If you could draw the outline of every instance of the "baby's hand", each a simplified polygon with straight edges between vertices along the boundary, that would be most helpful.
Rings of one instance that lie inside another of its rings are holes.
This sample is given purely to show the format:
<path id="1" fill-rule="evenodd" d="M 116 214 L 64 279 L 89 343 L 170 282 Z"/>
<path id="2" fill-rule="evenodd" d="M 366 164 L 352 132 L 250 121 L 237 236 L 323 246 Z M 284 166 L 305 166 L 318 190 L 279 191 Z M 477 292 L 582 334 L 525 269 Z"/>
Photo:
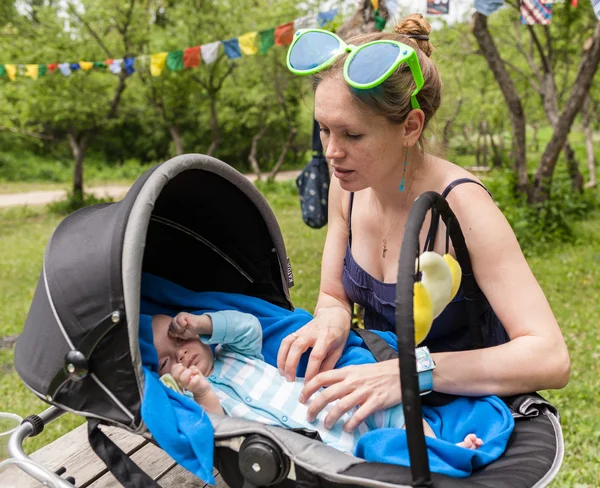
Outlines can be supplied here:
<path id="1" fill-rule="evenodd" d="M 176 381 L 185 389 L 191 392 L 196 400 L 199 401 L 209 393 L 213 393 L 210 384 L 197 367 L 192 365 L 188 368 L 179 363 L 172 367 L 171 374 Z"/>
<path id="2" fill-rule="evenodd" d="M 212 334 L 212 321 L 209 315 L 196 315 L 185 312 L 179 312 L 171 321 L 169 325 L 169 333 L 173 336 L 185 340 L 192 338 L 197 338 L 198 335 L 203 334 Z"/>

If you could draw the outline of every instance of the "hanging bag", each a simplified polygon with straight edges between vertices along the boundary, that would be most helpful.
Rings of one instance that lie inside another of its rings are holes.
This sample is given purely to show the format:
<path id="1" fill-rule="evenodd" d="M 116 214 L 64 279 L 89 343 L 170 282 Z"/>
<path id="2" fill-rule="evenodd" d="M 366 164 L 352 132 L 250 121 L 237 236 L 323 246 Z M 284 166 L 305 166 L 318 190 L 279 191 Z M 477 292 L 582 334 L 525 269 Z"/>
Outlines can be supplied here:
<path id="1" fill-rule="evenodd" d="M 318 122 L 314 121 L 313 126 L 313 136 L 312 141 L 313 155 L 311 160 L 303 170 L 296 180 L 296 185 L 298 189 L 300 200 L 303 221 L 309 226 L 313 228 L 320 228 L 327 224 L 328 216 L 328 195 L 330 178 L 328 165 L 324 155 L 320 137 L 320 130 Z"/>

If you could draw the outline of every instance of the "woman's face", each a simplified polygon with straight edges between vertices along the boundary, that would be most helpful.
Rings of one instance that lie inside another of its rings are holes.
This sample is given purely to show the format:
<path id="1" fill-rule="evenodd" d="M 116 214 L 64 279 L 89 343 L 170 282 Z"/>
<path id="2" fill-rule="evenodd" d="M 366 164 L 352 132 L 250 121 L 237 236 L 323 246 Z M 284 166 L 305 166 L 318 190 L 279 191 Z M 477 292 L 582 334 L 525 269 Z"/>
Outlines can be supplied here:
<path id="1" fill-rule="evenodd" d="M 326 156 L 334 171 L 334 176 L 338 178 L 341 187 L 347 191 L 357 191 L 370 187 L 379 187 L 390 183 L 399 184 L 401 179 L 406 148 L 404 144 L 404 124 L 393 124 L 384 117 L 368 113 L 365 109 L 359 110 L 355 107 L 345 80 L 327 76 L 318 86 L 315 93 L 315 117 L 321 128 L 321 138 Z"/>

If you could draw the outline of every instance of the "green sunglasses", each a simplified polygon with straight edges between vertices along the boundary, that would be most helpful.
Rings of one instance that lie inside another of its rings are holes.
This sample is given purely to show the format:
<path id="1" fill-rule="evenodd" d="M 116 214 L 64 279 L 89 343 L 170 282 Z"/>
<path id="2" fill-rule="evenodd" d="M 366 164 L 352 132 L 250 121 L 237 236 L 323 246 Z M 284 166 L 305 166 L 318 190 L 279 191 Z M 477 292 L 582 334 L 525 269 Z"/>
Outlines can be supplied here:
<path id="1" fill-rule="evenodd" d="M 373 88 L 384 82 L 398 67 L 402 63 L 406 62 L 410 69 L 414 79 L 416 87 L 411 96 L 411 108 L 420 109 L 416 96 L 424 84 L 424 80 L 416 52 L 412 47 L 397 41 L 389 40 L 378 40 L 357 46 L 347 44 L 337 35 L 328 31 L 319 29 L 301 29 L 296 32 L 292 43 L 287 54 L 287 65 L 289 70 L 296 75 L 310 75 L 321 71 L 332 65 L 339 56 L 345 53 L 350 53 L 344 64 L 343 75 L 346 82 L 354 88 L 364 90 Z"/>

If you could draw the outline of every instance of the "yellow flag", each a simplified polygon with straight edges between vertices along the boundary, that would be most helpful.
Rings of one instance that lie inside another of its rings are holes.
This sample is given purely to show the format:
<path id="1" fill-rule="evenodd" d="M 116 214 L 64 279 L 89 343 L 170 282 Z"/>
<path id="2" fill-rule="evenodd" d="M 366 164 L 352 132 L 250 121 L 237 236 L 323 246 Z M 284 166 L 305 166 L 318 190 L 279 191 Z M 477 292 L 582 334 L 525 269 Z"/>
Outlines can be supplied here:
<path id="1" fill-rule="evenodd" d="M 375 10 L 379 9 L 378 8 L 378 0 L 371 0 L 372 5 Z"/>
<path id="2" fill-rule="evenodd" d="M 91 62 L 80 61 L 79 64 L 81 69 L 86 71 L 92 69 L 92 68 L 94 64 L 95 63 Z"/>
<path id="3" fill-rule="evenodd" d="M 26 67 L 26 71 L 25 76 L 31 77 L 31 78 L 35 80 L 38 78 L 39 68 L 38 64 L 27 64 Z"/>
<path id="4" fill-rule="evenodd" d="M 257 53 L 258 49 L 256 44 L 256 40 L 259 32 L 249 32 L 239 37 L 238 40 L 241 52 L 246 55 L 252 55 Z"/>
<path id="5" fill-rule="evenodd" d="M 17 73 L 16 65 L 14 64 L 5 64 L 5 69 L 10 80 L 14 81 L 16 77 L 16 71 Z"/>
<path id="6" fill-rule="evenodd" d="M 150 68 L 152 76 L 160 76 L 164 68 L 166 63 L 166 59 L 168 55 L 168 52 L 164 52 L 160 53 L 151 55 L 151 64 Z"/>

